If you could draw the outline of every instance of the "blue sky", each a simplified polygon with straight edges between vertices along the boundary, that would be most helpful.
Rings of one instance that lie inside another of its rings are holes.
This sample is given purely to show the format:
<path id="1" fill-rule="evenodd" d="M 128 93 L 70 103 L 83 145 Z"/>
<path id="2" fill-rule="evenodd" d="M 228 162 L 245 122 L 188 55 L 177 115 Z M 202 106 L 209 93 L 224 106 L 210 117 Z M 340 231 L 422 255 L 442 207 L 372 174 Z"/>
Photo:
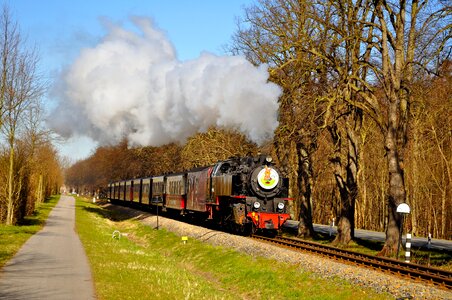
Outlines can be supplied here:
<path id="1" fill-rule="evenodd" d="M 201 53 L 205 51 L 219 55 L 224 54 L 222 46 L 229 42 L 232 34 L 236 30 L 235 18 L 243 13 L 243 7 L 254 2 L 250 0 L 229 0 L 225 1 L 215 0 L 122 0 L 83 0 L 75 1 L 53 0 L 15 0 L 6 1 L 0 0 L 2 4 L 8 4 L 13 17 L 19 24 L 22 34 L 26 36 L 29 43 L 37 46 L 41 57 L 40 66 L 45 76 L 52 82 L 62 69 L 70 65 L 78 56 L 81 49 L 95 46 L 107 32 L 102 24 L 106 20 L 120 24 L 125 27 L 129 26 L 128 16 L 142 16 L 152 18 L 157 26 L 165 32 L 176 50 L 178 59 L 182 61 L 199 57 Z M 84 158 L 92 151 L 94 144 L 85 138 L 80 138 L 60 146 L 61 153 L 74 159 Z M 52 106 L 52 99 L 48 98 L 48 106 Z"/>

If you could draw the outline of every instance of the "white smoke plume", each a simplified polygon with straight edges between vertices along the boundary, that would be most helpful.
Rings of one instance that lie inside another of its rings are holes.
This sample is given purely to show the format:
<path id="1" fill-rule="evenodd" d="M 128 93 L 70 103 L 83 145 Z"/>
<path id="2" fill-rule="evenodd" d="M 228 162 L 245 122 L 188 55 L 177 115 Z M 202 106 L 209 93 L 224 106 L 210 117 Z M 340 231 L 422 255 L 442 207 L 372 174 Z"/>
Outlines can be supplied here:
<path id="1" fill-rule="evenodd" d="M 155 27 L 149 18 L 132 18 L 132 22 L 136 28 L 134 32 L 115 25 L 109 25 L 109 32 L 99 44 L 92 48 L 82 50 L 79 56 L 61 77 L 56 93 L 59 103 L 51 126 L 62 135 L 68 137 L 74 134 L 89 136 L 101 144 L 117 142 L 126 136 L 132 144 L 157 146 L 171 142 L 182 142 L 194 133 L 207 130 L 212 125 L 236 128 L 258 143 L 272 137 L 277 124 L 278 98 L 282 92 L 278 86 L 268 81 L 267 66 L 255 67 L 242 56 L 218 56 L 207 53 L 202 53 L 198 59 L 182 62 L 177 59 L 175 49 L 164 33 Z"/>

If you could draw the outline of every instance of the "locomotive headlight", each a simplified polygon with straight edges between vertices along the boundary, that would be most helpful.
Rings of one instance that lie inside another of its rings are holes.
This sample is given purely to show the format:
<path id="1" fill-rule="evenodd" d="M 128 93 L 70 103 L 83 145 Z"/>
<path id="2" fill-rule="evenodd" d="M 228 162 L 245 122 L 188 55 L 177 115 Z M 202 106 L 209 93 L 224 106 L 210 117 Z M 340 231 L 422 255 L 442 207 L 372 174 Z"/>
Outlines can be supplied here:
<path id="1" fill-rule="evenodd" d="M 272 163 L 272 159 L 273 160 L 271 156 L 267 156 L 266 159 L 266 161 L 270 163 L 271 161 Z"/>
<path id="2" fill-rule="evenodd" d="M 284 203 L 280 202 L 280 204 L 279 202 L 277 206 L 279 210 L 283 210 L 285 206 Z"/>
<path id="3" fill-rule="evenodd" d="M 261 205 L 260 202 L 256 202 L 258 201 L 254 202 L 253 207 L 254 205 L 255 210 L 256 209 L 260 208 Z"/>

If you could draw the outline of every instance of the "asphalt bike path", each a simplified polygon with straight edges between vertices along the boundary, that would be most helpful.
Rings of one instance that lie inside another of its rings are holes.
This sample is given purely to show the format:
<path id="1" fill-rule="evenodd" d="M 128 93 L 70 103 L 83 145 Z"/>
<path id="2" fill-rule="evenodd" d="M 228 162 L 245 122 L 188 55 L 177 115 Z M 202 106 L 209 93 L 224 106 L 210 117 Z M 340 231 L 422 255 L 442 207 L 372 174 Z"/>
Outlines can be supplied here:
<path id="1" fill-rule="evenodd" d="M 0 271 L 0 299 L 44 299 L 48 300 L 75 299 L 95 299 L 95 295 L 91 273 L 87 257 L 75 229 L 75 198 L 62 195 L 58 203 L 51 212 L 44 228 L 29 239 L 12 259 Z"/>

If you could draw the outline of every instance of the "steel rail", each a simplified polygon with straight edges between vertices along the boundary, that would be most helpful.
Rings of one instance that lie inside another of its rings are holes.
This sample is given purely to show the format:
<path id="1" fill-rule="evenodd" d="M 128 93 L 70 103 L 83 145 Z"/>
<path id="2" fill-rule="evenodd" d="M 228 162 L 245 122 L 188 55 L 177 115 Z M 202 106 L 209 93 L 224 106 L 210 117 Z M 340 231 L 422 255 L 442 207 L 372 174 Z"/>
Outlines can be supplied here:
<path id="1" fill-rule="evenodd" d="M 376 256 L 355 252 L 313 242 L 290 238 L 280 237 L 271 238 L 259 235 L 253 235 L 252 238 L 267 242 L 302 251 L 314 253 L 329 257 L 337 260 L 344 261 L 371 268 L 376 270 L 390 273 L 398 276 L 428 283 L 448 290 L 452 289 L 452 272 L 448 271 L 416 264 L 401 261 L 389 258 Z"/>

